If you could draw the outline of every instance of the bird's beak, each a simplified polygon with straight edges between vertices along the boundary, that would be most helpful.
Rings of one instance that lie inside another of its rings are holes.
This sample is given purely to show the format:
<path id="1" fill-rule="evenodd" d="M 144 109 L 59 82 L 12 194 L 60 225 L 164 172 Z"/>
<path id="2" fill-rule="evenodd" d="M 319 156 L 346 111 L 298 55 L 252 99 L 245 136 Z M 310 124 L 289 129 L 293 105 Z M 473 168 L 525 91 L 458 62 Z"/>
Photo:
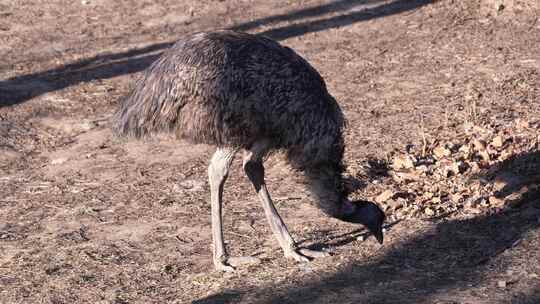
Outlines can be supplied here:
<path id="1" fill-rule="evenodd" d="M 380 244 L 382 245 L 383 243 L 383 233 L 381 228 L 380 230 L 374 233 L 373 233 L 375 237 L 379 243 Z"/>
<path id="2" fill-rule="evenodd" d="M 376 205 L 370 202 L 364 201 L 358 201 L 352 202 L 345 200 L 342 205 L 341 213 L 343 214 L 340 219 L 348 222 L 355 223 L 363 224 L 375 237 L 380 244 L 382 244 L 384 239 L 383 234 L 383 225 L 385 217 L 384 212 Z"/>
<path id="3" fill-rule="evenodd" d="M 376 227 L 371 227 L 367 226 L 368 230 L 372 233 L 378 242 L 378 243 L 382 245 L 383 243 L 384 238 L 383 235 L 383 231 L 382 226 Z"/>

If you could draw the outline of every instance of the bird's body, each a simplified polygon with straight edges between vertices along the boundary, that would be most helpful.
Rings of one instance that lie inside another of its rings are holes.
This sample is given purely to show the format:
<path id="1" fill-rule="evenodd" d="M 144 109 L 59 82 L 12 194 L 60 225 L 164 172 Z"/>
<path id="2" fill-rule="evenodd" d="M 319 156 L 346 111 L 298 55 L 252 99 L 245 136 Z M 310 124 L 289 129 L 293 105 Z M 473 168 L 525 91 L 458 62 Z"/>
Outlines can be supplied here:
<path id="1" fill-rule="evenodd" d="M 328 92 L 323 79 L 313 67 L 292 50 L 264 37 L 230 31 L 215 31 L 189 35 L 176 43 L 145 71 L 121 106 L 115 118 L 115 128 L 118 133 L 138 137 L 160 132 L 169 132 L 193 142 L 213 145 L 218 148 L 209 168 L 209 173 L 212 195 L 213 228 L 219 224 L 219 231 L 214 231 L 214 247 L 222 247 L 221 220 L 221 193 L 231 161 L 238 150 L 245 150 L 244 169 L 258 192 L 273 230 L 285 251 L 294 244 L 272 203 L 264 183 L 263 155 L 275 150 L 283 150 L 292 166 L 304 172 L 322 210 L 333 216 L 345 218 L 341 213 L 346 211 L 343 203 L 346 199 L 342 184 L 344 142 L 342 134 L 346 122 L 336 101 Z M 214 248 L 215 263 L 218 268 L 228 267 L 223 259 L 226 255 L 224 248 Z"/>
<path id="2" fill-rule="evenodd" d="M 149 68 L 137 83 L 136 88 L 123 105 L 117 126 L 121 133 L 142 136 L 154 132 L 168 131 L 196 143 L 204 143 L 221 147 L 249 148 L 254 142 L 263 138 L 271 138 L 272 149 L 285 149 L 298 148 L 314 150 L 301 152 L 310 154 L 309 160 L 317 161 L 321 158 L 341 160 L 343 148 L 342 131 L 344 124 L 343 114 L 336 102 L 328 92 L 322 78 L 317 71 L 293 51 L 269 39 L 248 34 L 229 31 L 219 31 L 192 35 L 180 40 Z"/>

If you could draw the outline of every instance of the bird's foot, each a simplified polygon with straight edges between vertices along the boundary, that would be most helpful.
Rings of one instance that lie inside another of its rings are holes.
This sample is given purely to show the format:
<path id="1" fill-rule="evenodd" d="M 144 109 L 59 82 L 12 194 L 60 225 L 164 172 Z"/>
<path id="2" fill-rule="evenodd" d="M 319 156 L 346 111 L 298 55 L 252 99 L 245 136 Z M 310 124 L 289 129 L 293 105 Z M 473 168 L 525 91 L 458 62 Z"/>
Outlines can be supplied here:
<path id="1" fill-rule="evenodd" d="M 229 257 L 225 260 L 222 260 L 214 261 L 214 264 L 217 271 L 227 272 L 231 272 L 235 271 L 235 268 L 247 265 L 253 265 L 261 263 L 261 260 L 258 258 L 250 256 L 241 256 L 239 257 Z"/>
<path id="2" fill-rule="evenodd" d="M 214 261 L 215 270 L 217 271 L 224 272 L 234 272 L 235 268 L 231 266 L 225 261 Z"/>
<path id="3" fill-rule="evenodd" d="M 305 248 L 294 248 L 296 249 L 292 249 L 285 253 L 286 258 L 290 258 L 295 260 L 299 262 L 309 262 L 311 259 L 327 257 L 330 256 L 330 253 L 323 251 L 318 251 Z"/>
<path id="4" fill-rule="evenodd" d="M 302 255 L 307 256 L 311 258 L 321 258 L 328 257 L 332 254 L 328 253 L 330 252 L 324 251 L 313 250 L 305 248 L 300 248 L 299 251 Z"/>

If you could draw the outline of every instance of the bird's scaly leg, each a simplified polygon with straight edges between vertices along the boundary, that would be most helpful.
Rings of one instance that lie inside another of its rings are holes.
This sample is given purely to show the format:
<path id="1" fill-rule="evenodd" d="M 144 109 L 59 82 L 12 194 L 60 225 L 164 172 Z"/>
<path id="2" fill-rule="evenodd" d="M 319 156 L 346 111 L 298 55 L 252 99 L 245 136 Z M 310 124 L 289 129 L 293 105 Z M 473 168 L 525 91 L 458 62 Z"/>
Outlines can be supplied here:
<path id="1" fill-rule="evenodd" d="M 228 175 L 228 171 L 237 150 L 231 149 L 224 149 L 218 148 L 212 158 L 208 168 L 208 172 L 211 195 L 211 218 L 212 226 L 213 248 L 213 260 L 216 270 L 223 271 L 232 271 L 235 269 L 227 264 L 228 255 L 227 254 L 223 238 L 222 223 L 222 205 L 223 187 Z"/>
<path id="2" fill-rule="evenodd" d="M 253 145 L 251 149 L 245 153 L 243 161 L 243 166 L 246 173 L 256 190 L 264 209 L 266 217 L 274 234 L 283 250 L 286 257 L 301 262 L 305 262 L 309 261 L 309 257 L 314 258 L 328 256 L 329 253 L 297 248 L 295 243 L 286 226 L 276 209 L 272 201 L 264 180 L 264 167 L 262 163 L 262 158 L 266 152 L 267 146 L 264 142 L 260 142 Z"/>
<path id="3" fill-rule="evenodd" d="M 234 271 L 234 267 L 246 264 L 252 264 L 260 262 L 259 258 L 251 257 L 229 257 L 227 253 L 223 238 L 222 221 L 222 207 L 223 187 L 228 175 L 228 170 L 238 149 L 226 148 L 219 148 L 214 154 L 211 160 L 208 170 L 209 180 L 211 192 L 211 208 L 212 226 L 213 248 L 213 260 L 216 270 L 229 272 Z"/>

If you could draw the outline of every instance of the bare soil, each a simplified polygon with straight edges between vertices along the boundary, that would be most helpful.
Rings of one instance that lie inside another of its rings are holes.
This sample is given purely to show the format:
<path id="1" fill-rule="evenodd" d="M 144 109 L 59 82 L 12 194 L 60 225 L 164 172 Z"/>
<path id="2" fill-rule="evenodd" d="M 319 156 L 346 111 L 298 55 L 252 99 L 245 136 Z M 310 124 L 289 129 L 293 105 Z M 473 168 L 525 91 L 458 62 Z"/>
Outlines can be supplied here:
<path id="1" fill-rule="evenodd" d="M 270 1 L 252 0 L 203 1 L 143 0 L 26 1 L 0 0 L 0 303 L 460 303 L 540 303 L 540 29 L 538 1 L 335 0 Z M 266 161 L 269 188 L 290 230 L 302 246 L 332 250 L 333 256 L 302 265 L 284 258 L 265 221 L 256 197 L 236 161 L 225 191 L 225 235 L 231 255 L 252 255 L 263 259 L 261 264 L 242 267 L 232 274 L 215 273 L 211 260 L 210 208 L 206 169 L 213 147 L 195 146 L 165 137 L 142 141 L 127 141 L 113 137 L 109 128 L 109 117 L 138 74 L 184 33 L 217 28 L 230 28 L 268 35 L 304 55 L 320 72 L 348 118 L 346 162 L 352 196 L 378 202 L 388 213 L 385 244 L 381 247 L 363 229 L 325 217 L 311 203 L 311 198 L 278 154 Z"/>

